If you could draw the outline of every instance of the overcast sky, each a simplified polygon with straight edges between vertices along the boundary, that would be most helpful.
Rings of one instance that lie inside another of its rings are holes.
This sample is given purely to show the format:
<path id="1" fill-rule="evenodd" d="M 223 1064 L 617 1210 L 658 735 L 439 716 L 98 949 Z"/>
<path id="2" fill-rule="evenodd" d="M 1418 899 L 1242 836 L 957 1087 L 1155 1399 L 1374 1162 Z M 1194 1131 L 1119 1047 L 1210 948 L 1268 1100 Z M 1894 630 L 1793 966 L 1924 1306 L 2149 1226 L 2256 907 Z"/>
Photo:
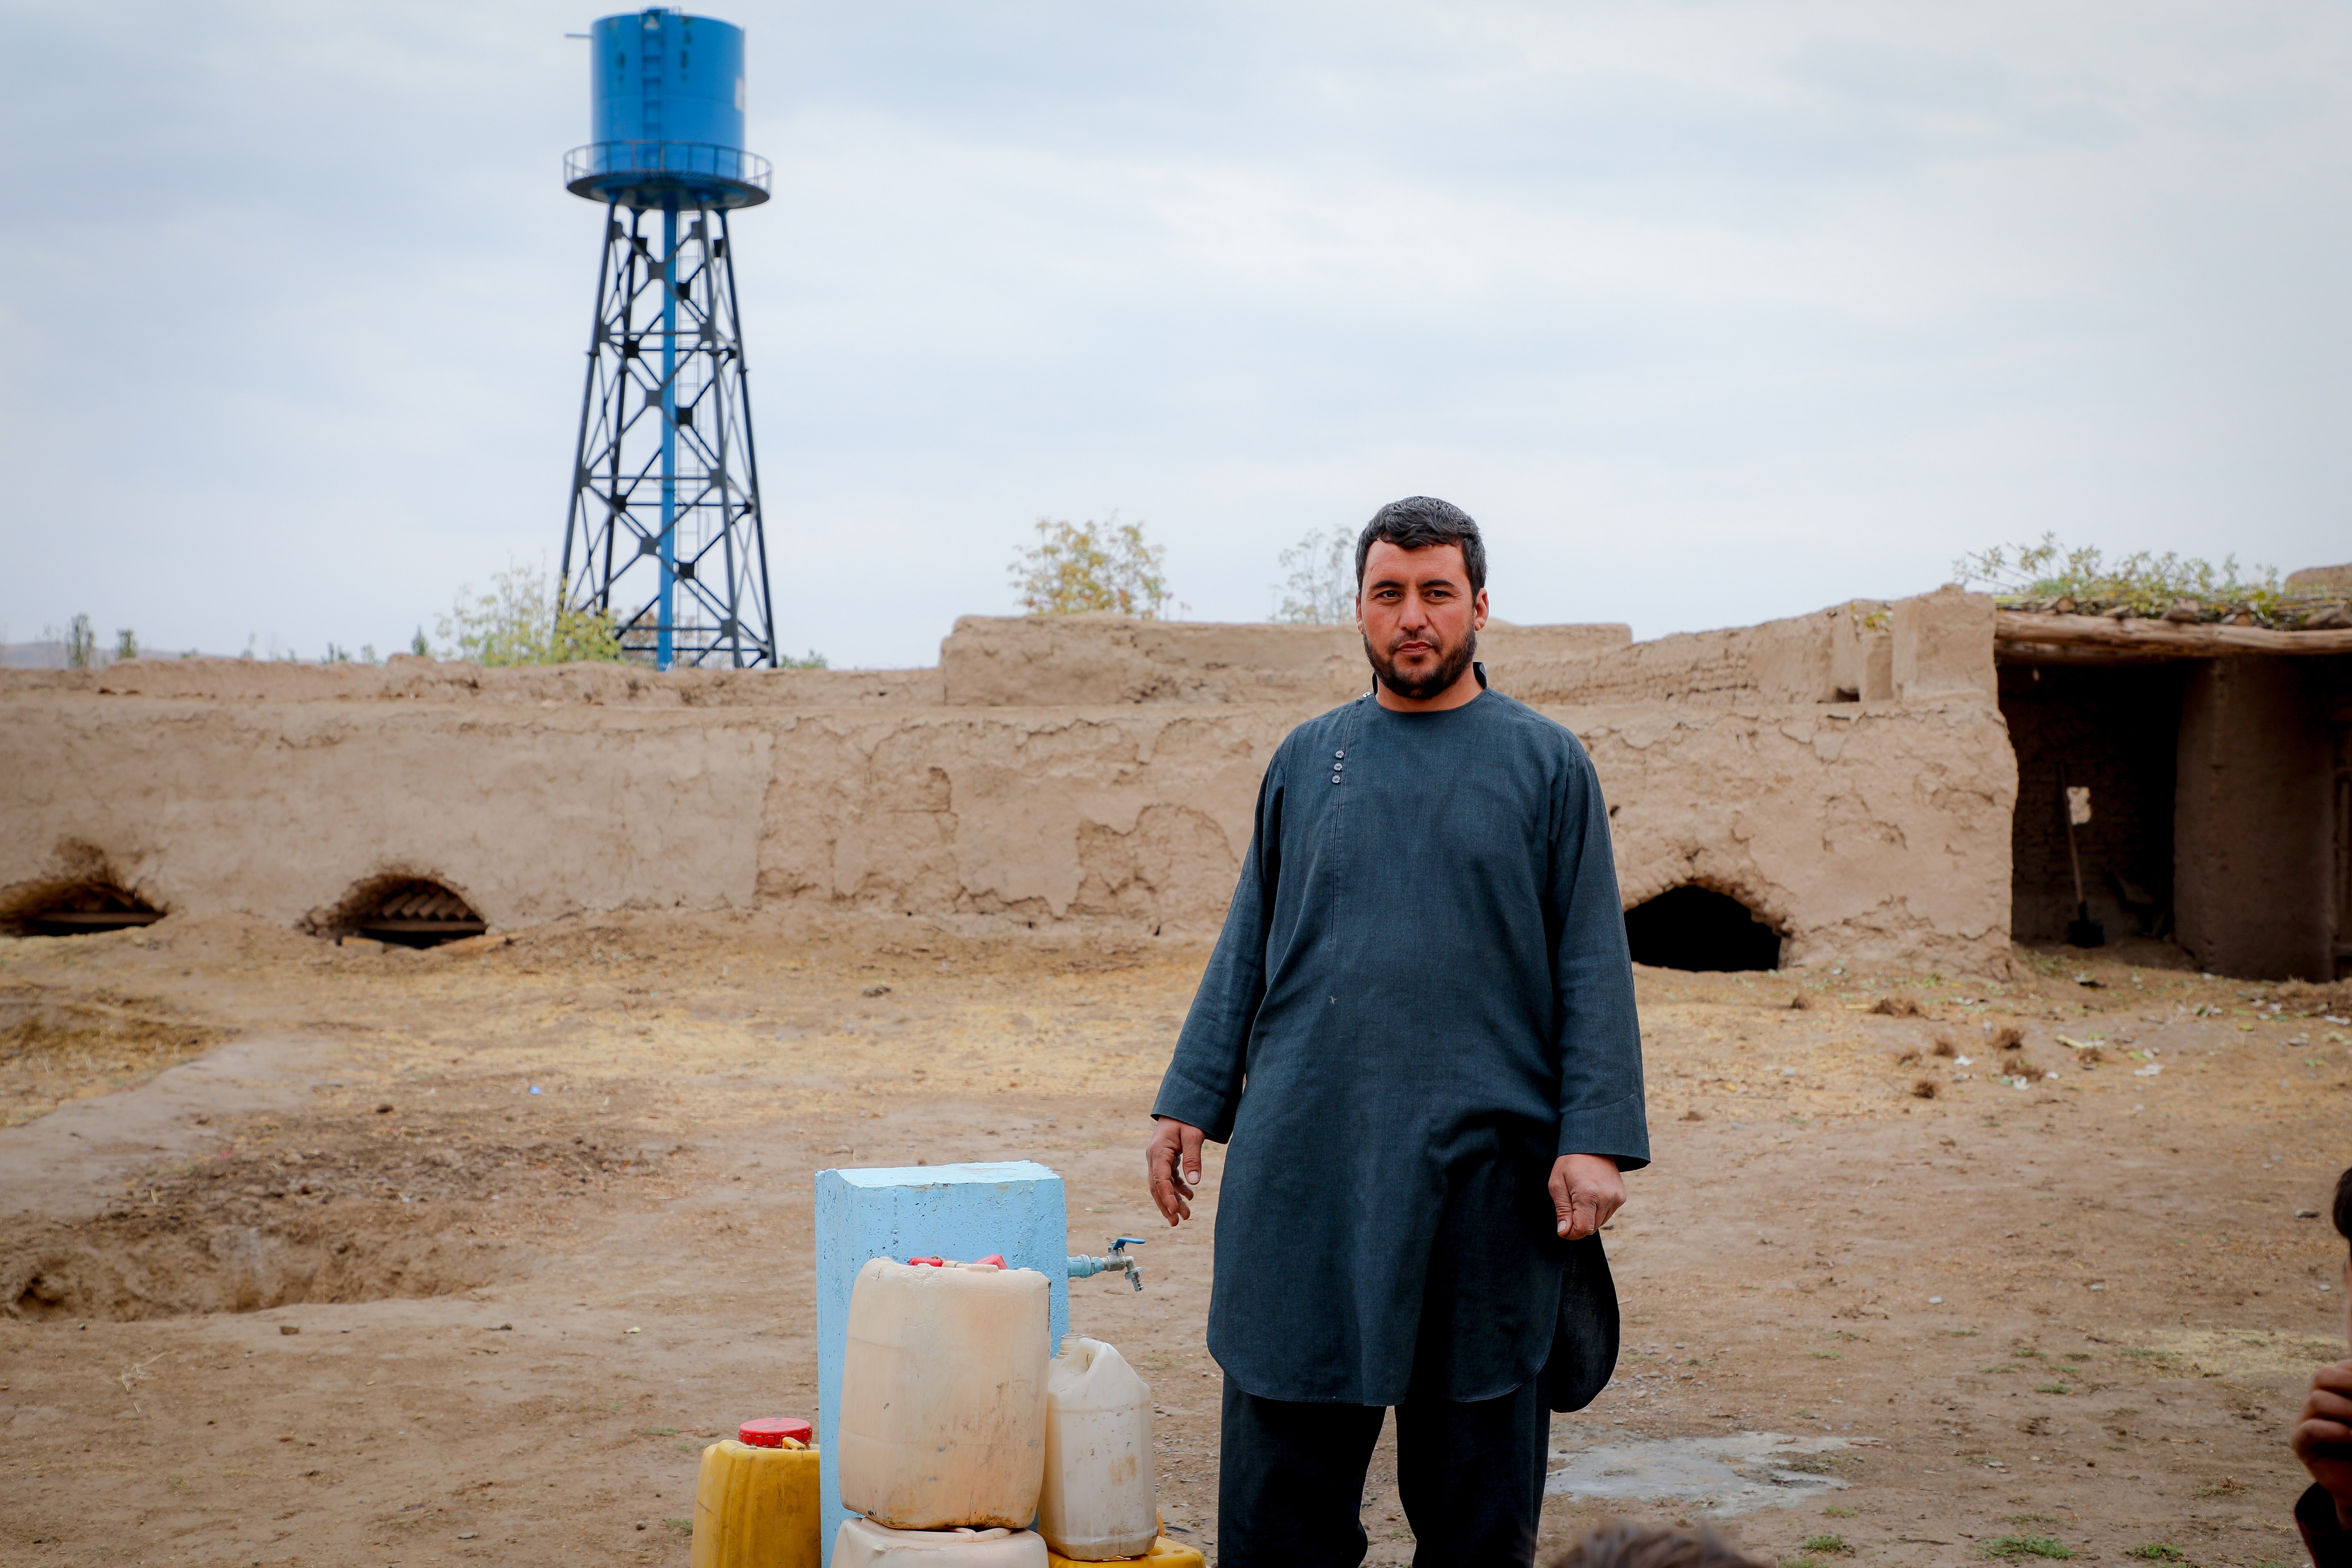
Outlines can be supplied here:
<path id="1" fill-rule="evenodd" d="M 1145 521 L 1191 619 L 1262 619 L 1273 606 L 1281 546 L 1414 491 L 1463 504 L 1489 533 L 1495 614 L 1515 621 L 1629 620 L 1642 637 L 1933 588 L 1963 549 L 2038 534 L 2294 566 L 2348 559 L 2352 10 L 2312 0 L 1918 3 L 1198 4 L 743 1 L 713 11 L 749 28 L 750 145 L 776 162 L 775 198 L 735 225 L 782 641 L 849 665 L 929 663 L 957 614 L 1010 612 L 1005 563 L 1037 516 Z M 0 210 L 0 452 L 8 478 L 0 626 L 20 641 L 80 610 L 158 648 L 401 647 L 468 581 L 559 552 L 598 246 L 598 211 L 562 189 L 561 155 L 587 137 L 586 9 L 538 1 L 10 4 L 10 199 Z"/>

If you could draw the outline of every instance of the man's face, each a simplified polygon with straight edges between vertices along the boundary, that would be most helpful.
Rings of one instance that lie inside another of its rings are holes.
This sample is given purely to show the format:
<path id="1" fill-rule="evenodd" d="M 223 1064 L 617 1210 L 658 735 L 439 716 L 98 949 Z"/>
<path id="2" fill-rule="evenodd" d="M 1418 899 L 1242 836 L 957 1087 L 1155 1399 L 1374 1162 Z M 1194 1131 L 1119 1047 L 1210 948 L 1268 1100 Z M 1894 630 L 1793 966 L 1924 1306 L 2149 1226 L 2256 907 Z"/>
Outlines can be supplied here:
<path id="1" fill-rule="evenodd" d="M 1384 685 L 1400 696 L 1420 701 L 1444 692 L 1458 679 L 1475 657 L 1476 630 L 1486 623 L 1486 596 L 1483 590 L 1473 595 L 1460 546 L 1449 544 L 1409 551 L 1386 542 L 1375 542 L 1368 552 L 1357 602 L 1358 621 L 1369 659 Z"/>

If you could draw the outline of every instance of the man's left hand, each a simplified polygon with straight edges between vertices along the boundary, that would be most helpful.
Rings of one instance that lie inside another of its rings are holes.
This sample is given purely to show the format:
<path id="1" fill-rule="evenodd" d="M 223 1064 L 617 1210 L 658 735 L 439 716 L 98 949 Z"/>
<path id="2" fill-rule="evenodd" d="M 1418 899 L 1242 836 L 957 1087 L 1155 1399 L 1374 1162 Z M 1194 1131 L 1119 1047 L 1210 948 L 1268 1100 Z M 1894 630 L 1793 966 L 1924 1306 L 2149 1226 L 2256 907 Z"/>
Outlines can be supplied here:
<path id="1" fill-rule="evenodd" d="M 1555 1204 L 1558 1234 L 1564 1239 L 1580 1240 L 1597 1232 L 1624 1203 L 1626 1195 L 1622 1177 L 1614 1160 L 1607 1156 L 1576 1153 L 1559 1156 L 1549 1177 L 1549 1188 Z"/>

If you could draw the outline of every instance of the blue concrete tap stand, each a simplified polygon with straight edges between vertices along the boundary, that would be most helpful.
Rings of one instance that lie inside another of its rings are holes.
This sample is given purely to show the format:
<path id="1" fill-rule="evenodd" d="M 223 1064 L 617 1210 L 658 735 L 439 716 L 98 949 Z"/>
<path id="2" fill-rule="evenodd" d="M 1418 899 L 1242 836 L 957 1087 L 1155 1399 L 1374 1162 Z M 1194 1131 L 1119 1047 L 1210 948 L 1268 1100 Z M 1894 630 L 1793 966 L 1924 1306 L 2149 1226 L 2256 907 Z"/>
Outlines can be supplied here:
<path id="1" fill-rule="evenodd" d="M 1001 1253 L 1010 1267 L 1039 1269 L 1050 1281 L 1049 1354 L 1068 1328 L 1066 1208 L 1063 1178 L 1032 1161 L 823 1171 L 814 1180 L 823 1550 L 828 1565 L 835 1537 L 848 1512 L 840 1502 L 835 1452 L 851 1290 L 859 1268 L 872 1258 L 943 1257 L 962 1261 Z"/>

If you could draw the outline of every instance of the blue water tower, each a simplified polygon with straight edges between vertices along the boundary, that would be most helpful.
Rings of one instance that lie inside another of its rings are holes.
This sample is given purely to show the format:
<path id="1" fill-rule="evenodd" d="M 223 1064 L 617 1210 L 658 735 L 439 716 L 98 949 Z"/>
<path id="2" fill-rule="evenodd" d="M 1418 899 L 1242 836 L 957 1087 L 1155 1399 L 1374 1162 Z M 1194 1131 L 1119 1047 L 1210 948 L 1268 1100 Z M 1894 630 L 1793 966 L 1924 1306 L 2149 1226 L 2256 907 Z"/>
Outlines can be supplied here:
<path id="1" fill-rule="evenodd" d="M 744 31 L 726 22 L 656 8 L 598 19 L 590 30 L 592 141 L 566 155 L 567 188 L 605 207 L 604 238 L 562 561 L 563 606 L 610 616 L 629 656 L 667 669 L 680 662 L 742 668 L 777 663 L 769 581 L 728 214 L 769 199 L 770 163 L 743 149 L 746 93 Z"/>

